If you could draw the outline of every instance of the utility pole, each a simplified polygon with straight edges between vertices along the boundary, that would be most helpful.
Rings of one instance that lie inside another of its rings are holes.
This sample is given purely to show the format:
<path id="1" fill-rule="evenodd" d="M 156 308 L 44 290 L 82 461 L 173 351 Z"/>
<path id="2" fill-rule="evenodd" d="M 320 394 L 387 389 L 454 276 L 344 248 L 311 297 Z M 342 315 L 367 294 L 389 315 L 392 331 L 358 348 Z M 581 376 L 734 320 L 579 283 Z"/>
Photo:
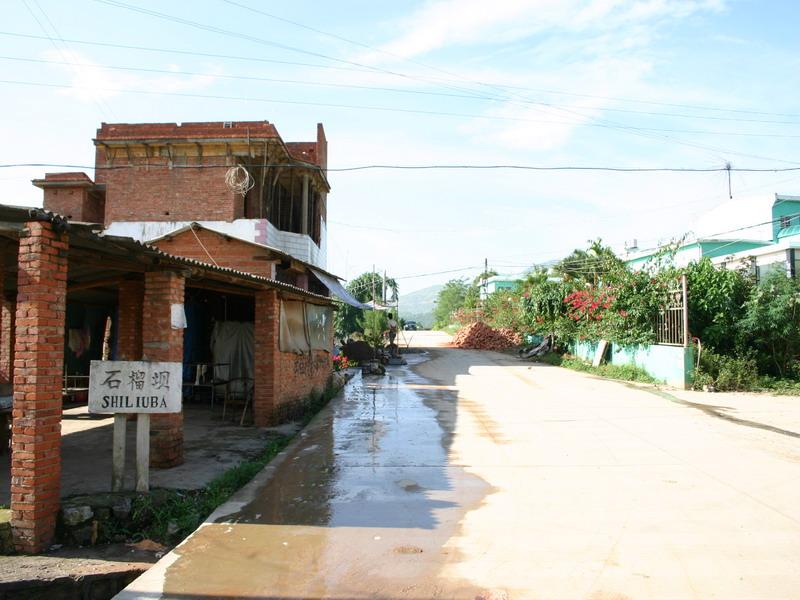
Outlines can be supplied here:
<path id="1" fill-rule="evenodd" d="M 385 269 L 383 274 L 382 291 L 382 302 L 384 306 L 387 304 L 387 280 L 386 271 Z"/>
<path id="2" fill-rule="evenodd" d="M 375 299 L 376 301 L 375 292 L 375 265 L 373 264 L 372 274 L 371 278 L 372 290 L 372 295 L 373 309 L 375 306 Z"/>
<path id="3" fill-rule="evenodd" d="M 485 301 L 488 294 L 488 280 L 487 276 L 488 272 L 488 258 L 485 258 L 484 269 L 482 277 L 482 285 L 483 291 L 482 298 L 482 302 Z"/>

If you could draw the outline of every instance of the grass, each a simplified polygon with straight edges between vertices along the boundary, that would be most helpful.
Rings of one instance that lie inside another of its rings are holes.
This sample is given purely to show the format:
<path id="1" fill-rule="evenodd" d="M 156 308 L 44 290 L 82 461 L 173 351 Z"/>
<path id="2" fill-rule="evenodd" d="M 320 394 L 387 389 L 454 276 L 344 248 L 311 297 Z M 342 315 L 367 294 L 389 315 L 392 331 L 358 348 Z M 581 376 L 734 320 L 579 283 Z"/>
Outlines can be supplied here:
<path id="1" fill-rule="evenodd" d="M 140 496 L 135 499 L 132 514 L 133 530 L 120 530 L 109 532 L 109 536 L 122 535 L 129 539 L 141 539 L 148 538 L 168 545 L 176 543 L 188 536 L 218 507 L 225 502 L 238 490 L 250 481 L 278 454 L 291 442 L 294 436 L 281 436 L 272 439 L 258 455 L 229 469 L 209 483 L 204 489 L 193 491 L 158 490 L 159 493 Z M 337 393 L 338 389 L 329 387 L 319 396 L 311 396 L 303 404 L 303 411 L 295 416 L 305 427 L 313 418 Z"/>
<path id="2" fill-rule="evenodd" d="M 213 480 L 202 490 L 185 492 L 173 490 L 164 490 L 162 494 L 138 496 L 134 503 L 132 518 L 133 522 L 142 525 L 138 532 L 117 532 L 132 538 L 148 538 L 166 544 L 174 543 L 186 537 L 200 525 L 215 509 L 226 501 L 239 489 L 249 482 L 258 473 L 282 450 L 288 445 L 292 438 L 288 436 L 281 436 L 270 441 L 257 457 L 234 466 Z"/>
<path id="3" fill-rule="evenodd" d="M 660 382 L 643 369 L 634 365 L 623 365 L 603 364 L 598 367 L 594 367 L 589 363 L 578 358 L 567 354 L 563 355 L 553 352 L 549 352 L 541 357 L 540 361 L 550 365 L 559 366 L 573 370 L 592 374 L 611 379 L 634 382 L 655 384 Z"/>
<path id="4" fill-rule="evenodd" d="M 800 396 L 800 381 L 788 379 L 783 379 L 767 376 L 763 376 L 758 378 L 757 382 L 753 386 L 752 391 L 761 392 L 765 392 L 776 395 L 793 395 Z"/>

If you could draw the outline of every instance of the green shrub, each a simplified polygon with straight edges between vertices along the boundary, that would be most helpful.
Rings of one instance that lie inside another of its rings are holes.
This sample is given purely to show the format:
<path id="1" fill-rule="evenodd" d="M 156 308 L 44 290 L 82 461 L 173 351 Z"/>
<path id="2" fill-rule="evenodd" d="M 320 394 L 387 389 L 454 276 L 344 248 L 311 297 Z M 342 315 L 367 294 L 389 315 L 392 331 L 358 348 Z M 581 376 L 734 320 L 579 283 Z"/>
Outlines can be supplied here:
<path id="1" fill-rule="evenodd" d="M 699 368 L 696 370 L 694 386 L 699 389 L 705 386 L 712 386 L 718 391 L 745 391 L 757 389 L 759 378 L 757 362 L 751 355 L 739 356 L 725 356 L 706 349 L 701 352 Z"/>
<path id="2" fill-rule="evenodd" d="M 749 346 L 754 346 L 758 351 L 759 365 L 763 373 L 791 378 L 796 375 L 797 360 L 800 355 L 800 280 L 789 277 L 781 270 L 770 273 L 753 291 L 745 304 L 745 314 L 739 325 L 743 341 Z"/>
<path id="3" fill-rule="evenodd" d="M 686 269 L 689 293 L 689 324 L 692 334 L 700 338 L 706 348 L 711 348 L 718 353 L 733 354 L 738 338 L 737 325 L 744 316 L 744 305 L 752 290 L 751 281 L 743 272 L 718 268 L 705 256 L 700 261 L 690 263 Z"/>
<path id="4" fill-rule="evenodd" d="M 388 329 L 388 318 L 385 312 L 377 310 L 364 311 L 363 317 L 359 321 L 359 325 L 363 333 L 364 340 L 374 348 L 379 349 L 384 347 L 384 334 Z"/>
<path id="5" fill-rule="evenodd" d="M 783 379 L 767 376 L 763 376 L 759 378 L 757 385 L 758 390 L 778 395 L 800 395 L 800 381 Z"/>
<path id="6" fill-rule="evenodd" d="M 554 366 L 560 366 L 563 361 L 563 356 L 556 352 L 548 352 L 538 358 L 538 361 Z"/>
<path id="7" fill-rule="evenodd" d="M 561 359 L 560 366 L 574 370 L 598 375 L 605 378 L 644 383 L 650 383 L 654 384 L 660 382 L 643 369 L 635 365 L 623 365 L 603 364 L 596 368 L 592 364 L 571 355 L 564 355 Z"/>

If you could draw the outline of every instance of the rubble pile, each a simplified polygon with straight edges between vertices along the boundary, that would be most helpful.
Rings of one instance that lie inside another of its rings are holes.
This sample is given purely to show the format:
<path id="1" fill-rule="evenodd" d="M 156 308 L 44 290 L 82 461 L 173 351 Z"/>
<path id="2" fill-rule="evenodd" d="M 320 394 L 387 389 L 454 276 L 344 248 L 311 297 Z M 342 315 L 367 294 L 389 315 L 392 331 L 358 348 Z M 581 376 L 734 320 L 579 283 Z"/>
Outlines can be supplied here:
<path id="1" fill-rule="evenodd" d="M 452 341 L 452 347 L 485 350 L 501 350 L 522 344 L 522 338 L 513 330 L 508 328 L 494 329 L 482 322 L 476 322 L 463 327 L 457 332 Z"/>

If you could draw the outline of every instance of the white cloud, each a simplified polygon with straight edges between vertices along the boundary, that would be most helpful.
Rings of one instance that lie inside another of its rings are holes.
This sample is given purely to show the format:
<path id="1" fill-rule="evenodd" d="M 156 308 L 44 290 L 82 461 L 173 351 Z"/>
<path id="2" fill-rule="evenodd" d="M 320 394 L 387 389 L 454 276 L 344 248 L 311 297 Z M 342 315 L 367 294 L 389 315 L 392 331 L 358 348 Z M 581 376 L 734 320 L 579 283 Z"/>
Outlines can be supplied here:
<path id="1" fill-rule="evenodd" d="M 650 55 L 650 48 L 660 26 L 666 21 L 685 18 L 701 11 L 718 11 L 724 8 L 723 0 L 499 0 L 489 3 L 482 0 L 438 0 L 427 3 L 397 24 L 398 34 L 382 46 L 380 50 L 358 59 L 384 65 L 398 59 L 409 59 L 453 47 L 468 46 L 481 50 L 456 68 L 453 83 L 462 87 L 478 86 L 475 82 L 498 81 L 531 89 L 510 90 L 475 87 L 479 92 L 497 97 L 496 103 L 484 110 L 482 118 L 472 119 L 458 126 L 461 132 L 487 141 L 500 148 L 542 151 L 565 146 L 580 127 L 601 117 L 604 109 L 615 104 L 610 98 L 630 95 L 653 68 L 656 59 Z M 561 97 L 534 92 L 535 89 L 575 89 L 575 81 L 581 81 L 580 91 L 588 97 Z M 471 63 L 492 58 L 502 63 L 502 71 L 482 72 Z"/>
<path id="2" fill-rule="evenodd" d="M 590 29 L 610 29 L 657 21 L 668 18 L 683 18 L 699 11 L 720 10 L 725 6 L 723 0 L 498 0 L 491 2 L 480 0 L 439 0 L 425 4 L 400 24 L 401 34 L 381 47 L 384 52 L 405 58 L 419 56 L 450 45 L 483 43 L 488 44 L 509 43 L 541 32 L 559 30 L 571 32 L 581 32 Z M 373 60 L 386 57 L 373 53 Z"/>
<path id="3" fill-rule="evenodd" d="M 108 99 L 119 95 L 126 90 L 150 90 L 162 92 L 176 92 L 192 90 L 207 87 L 217 80 L 216 74 L 187 76 L 163 74 L 144 75 L 134 71 L 107 69 L 80 53 L 65 49 L 63 50 L 50 50 L 42 53 L 42 58 L 53 62 L 53 67 L 70 78 L 70 88 L 62 90 L 61 94 L 86 102 Z M 179 71 L 178 65 L 170 64 L 161 69 L 167 71 Z"/>

